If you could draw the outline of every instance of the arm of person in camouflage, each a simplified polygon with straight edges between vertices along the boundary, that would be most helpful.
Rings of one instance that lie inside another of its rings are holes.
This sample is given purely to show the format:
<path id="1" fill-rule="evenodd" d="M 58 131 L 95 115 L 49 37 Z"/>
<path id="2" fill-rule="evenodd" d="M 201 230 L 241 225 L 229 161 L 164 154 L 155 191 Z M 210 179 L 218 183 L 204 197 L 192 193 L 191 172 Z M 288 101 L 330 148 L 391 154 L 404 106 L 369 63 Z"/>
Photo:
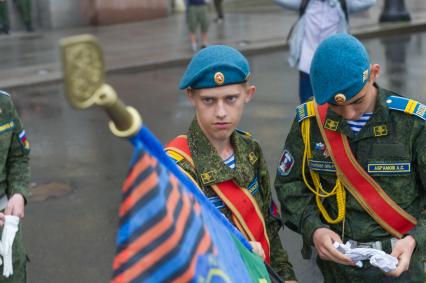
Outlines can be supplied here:
<path id="1" fill-rule="evenodd" d="M 22 122 L 12 101 L 9 99 L 8 111 L 10 111 L 10 116 L 15 125 L 13 132 L 6 163 L 6 169 L 8 188 L 7 193 L 10 199 L 9 202 L 12 200 L 15 194 L 19 194 L 23 196 L 26 203 L 29 196 L 28 188 L 30 179 L 29 154 L 30 150 Z"/>
<path id="2" fill-rule="evenodd" d="M 418 134 L 413 147 L 414 161 L 413 167 L 416 168 L 417 180 L 421 183 L 417 185 L 419 189 L 418 201 L 419 205 L 418 212 L 416 216 L 418 222 L 414 229 L 411 230 L 408 235 L 396 242 L 392 250 L 392 255 L 398 258 L 398 263 L 397 270 L 388 273 L 388 275 L 397 277 L 400 276 L 403 272 L 408 270 L 413 253 L 416 248 L 423 257 L 424 265 L 426 261 L 424 254 L 426 250 L 426 211 L 425 207 L 426 197 L 426 130 L 425 121 L 416 118 L 414 128 L 418 128 Z"/>
<path id="3" fill-rule="evenodd" d="M 260 146 L 257 144 L 259 156 L 259 170 L 258 174 L 259 178 L 259 183 L 261 187 L 260 192 L 262 195 L 263 204 L 261 209 L 265 220 L 265 223 L 269 239 L 271 255 L 270 254 L 272 268 L 286 281 L 293 280 L 297 280 L 293 270 L 293 267 L 288 258 L 287 252 L 283 247 L 278 233 L 282 226 L 279 213 L 274 216 L 271 210 L 272 202 L 272 196 L 269 175 L 266 163 Z"/>
<path id="4" fill-rule="evenodd" d="M 296 232 L 302 234 L 304 242 L 312 247 L 312 236 L 315 230 L 322 227 L 328 227 L 328 225 L 324 224 L 321 219 L 315 203 L 314 195 L 306 186 L 303 180 L 302 173 L 302 165 L 304 149 L 304 145 L 300 129 L 299 123 L 295 120 L 287 137 L 283 151 L 280 158 L 275 181 L 275 188 L 281 205 L 282 217 L 287 226 Z M 313 119 L 311 122 L 315 122 Z"/>

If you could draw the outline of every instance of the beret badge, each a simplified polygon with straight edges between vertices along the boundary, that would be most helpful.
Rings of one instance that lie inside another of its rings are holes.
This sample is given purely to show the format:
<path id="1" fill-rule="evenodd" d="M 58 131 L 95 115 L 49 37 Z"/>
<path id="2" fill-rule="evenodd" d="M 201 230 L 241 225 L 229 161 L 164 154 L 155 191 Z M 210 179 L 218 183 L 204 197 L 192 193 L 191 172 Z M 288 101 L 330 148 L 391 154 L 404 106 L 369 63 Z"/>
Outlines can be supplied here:
<path id="1" fill-rule="evenodd" d="M 214 75 L 214 80 L 216 84 L 217 85 L 219 86 L 224 84 L 225 80 L 225 78 L 223 74 L 224 73 L 218 72 L 217 71 Z"/>
<path id="2" fill-rule="evenodd" d="M 363 82 L 365 82 L 368 78 L 369 74 L 369 70 L 368 69 L 364 71 L 363 74 Z"/>
<path id="3" fill-rule="evenodd" d="M 341 105 L 343 105 L 344 104 L 346 100 L 346 96 L 344 94 L 340 93 L 339 93 L 335 95 L 334 99 L 336 103 L 336 104 Z"/>

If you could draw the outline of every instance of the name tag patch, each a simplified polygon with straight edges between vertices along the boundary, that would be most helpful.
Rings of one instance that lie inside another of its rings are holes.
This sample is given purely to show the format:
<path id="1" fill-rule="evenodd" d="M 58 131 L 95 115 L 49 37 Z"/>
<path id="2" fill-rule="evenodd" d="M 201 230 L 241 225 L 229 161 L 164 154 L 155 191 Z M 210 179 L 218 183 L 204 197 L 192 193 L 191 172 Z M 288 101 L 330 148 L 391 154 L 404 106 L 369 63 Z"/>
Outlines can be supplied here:
<path id="1" fill-rule="evenodd" d="M 404 174 L 411 173 L 411 163 L 407 162 L 371 162 L 373 163 L 368 163 L 368 170 L 366 171 L 372 175 L 400 175 Z"/>
<path id="2" fill-rule="evenodd" d="M 336 171 L 336 169 L 334 163 L 329 161 L 323 161 L 313 160 L 311 158 L 308 162 L 308 165 L 311 170 L 319 172 L 328 172 L 335 173 Z"/>

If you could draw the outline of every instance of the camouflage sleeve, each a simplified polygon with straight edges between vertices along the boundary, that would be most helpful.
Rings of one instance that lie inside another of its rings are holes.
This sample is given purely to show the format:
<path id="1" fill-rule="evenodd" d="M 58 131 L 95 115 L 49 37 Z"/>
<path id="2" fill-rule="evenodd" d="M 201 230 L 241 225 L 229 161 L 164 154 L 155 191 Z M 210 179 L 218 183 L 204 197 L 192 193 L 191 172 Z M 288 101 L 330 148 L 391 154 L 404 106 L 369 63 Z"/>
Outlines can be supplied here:
<path id="1" fill-rule="evenodd" d="M 8 190 L 7 192 L 9 197 L 17 193 L 19 193 L 23 195 L 26 202 L 28 200 L 29 194 L 28 188 L 30 179 L 29 154 L 30 150 L 29 143 L 21 120 L 12 101 L 9 99 L 10 103 L 8 106 L 11 112 L 11 117 L 15 124 L 15 128 L 14 129 L 6 163 L 7 180 L 8 184 Z"/>
<path id="2" fill-rule="evenodd" d="M 315 230 L 321 227 L 329 227 L 322 222 L 315 201 L 314 195 L 306 186 L 303 180 L 302 173 L 302 165 L 304 150 L 304 145 L 300 129 L 299 123 L 295 120 L 287 137 L 283 151 L 281 155 L 277 170 L 275 182 L 275 187 L 278 198 L 281 204 L 282 217 L 286 225 L 296 232 L 302 234 L 304 243 L 312 246 L 312 235 Z"/>
<path id="3" fill-rule="evenodd" d="M 425 207 L 426 197 L 426 126 L 424 121 L 418 121 L 420 124 L 420 132 L 414 146 L 414 152 L 416 157 L 417 163 L 416 165 L 419 177 L 418 178 L 422 184 L 419 186 L 421 190 L 420 194 L 423 201 L 422 206 L 423 211 L 421 211 L 417 217 L 418 222 L 415 228 L 409 233 L 415 238 L 417 247 L 420 246 L 424 253 L 426 249 L 426 211 Z"/>
<path id="4" fill-rule="evenodd" d="M 288 258 L 287 251 L 283 247 L 278 233 L 282 226 L 279 214 L 274 215 L 272 203 L 273 205 L 268 169 L 262 151 L 258 145 L 259 157 L 260 155 L 259 164 L 260 164 L 259 171 L 259 176 L 263 203 L 262 212 L 265 219 L 265 223 L 270 243 L 271 259 L 271 267 L 285 280 L 296 280 L 296 278 L 293 267 Z"/>

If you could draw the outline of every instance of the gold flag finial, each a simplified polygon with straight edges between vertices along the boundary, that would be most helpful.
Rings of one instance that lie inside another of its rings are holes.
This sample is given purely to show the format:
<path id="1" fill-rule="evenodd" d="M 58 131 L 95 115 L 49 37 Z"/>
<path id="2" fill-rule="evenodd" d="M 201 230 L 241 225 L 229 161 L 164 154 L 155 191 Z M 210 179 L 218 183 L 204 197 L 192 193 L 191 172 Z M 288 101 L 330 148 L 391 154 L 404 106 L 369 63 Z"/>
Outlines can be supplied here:
<path id="1" fill-rule="evenodd" d="M 129 137 L 135 135 L 142 126 L 142 120 L 137 110 L 132 107 L 126 105 L 120 100 L 112 87 L 105 83 L 105 69 L 102 49 L 94 36 L 88 35 L 79 35 L 62 39 L 60 45 L 61 45 L 65 95 L 73 107 L 83 109 L 96 105 L 100 106 L 106 111 L 110 118 L 109 127 L 113 134 L 119 137 Z"/>

